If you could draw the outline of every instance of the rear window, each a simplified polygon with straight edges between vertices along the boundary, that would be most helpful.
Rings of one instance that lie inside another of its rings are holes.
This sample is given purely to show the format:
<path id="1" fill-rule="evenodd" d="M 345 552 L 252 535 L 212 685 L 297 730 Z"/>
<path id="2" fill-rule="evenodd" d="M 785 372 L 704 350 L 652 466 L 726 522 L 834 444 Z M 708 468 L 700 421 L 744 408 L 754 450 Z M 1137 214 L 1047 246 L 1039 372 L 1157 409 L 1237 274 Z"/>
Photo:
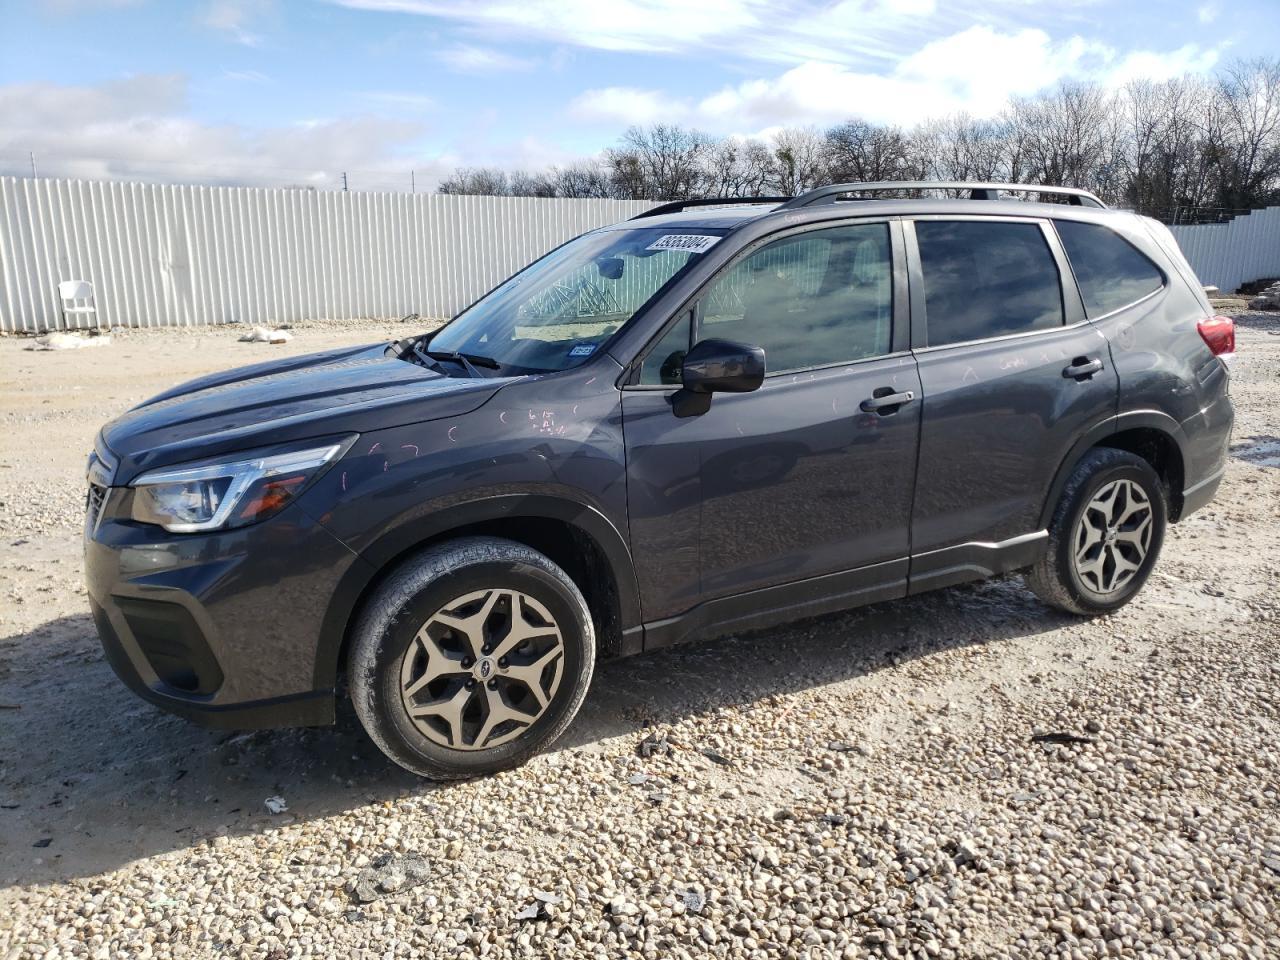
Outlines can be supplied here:
<path id="1" fill-rule="evenodd" d="M 928 346 L 935 346 L 1058 327 L 1064 323 L 1061 283 L 1056 263 L 1039 224 L 1002 221 L 915 221 L 915 225 L 924 281 Z"/>
<path id="2" fill-rule="evenodd" d="M 1164 283 L 1163 274 L 1150 259 L 1109 228 L 1096 224 L 1057 220 L 1055 225 L 1072 266 L 1088 316 L 1096 317 L 1130 305 L 1162 287 Z"/>

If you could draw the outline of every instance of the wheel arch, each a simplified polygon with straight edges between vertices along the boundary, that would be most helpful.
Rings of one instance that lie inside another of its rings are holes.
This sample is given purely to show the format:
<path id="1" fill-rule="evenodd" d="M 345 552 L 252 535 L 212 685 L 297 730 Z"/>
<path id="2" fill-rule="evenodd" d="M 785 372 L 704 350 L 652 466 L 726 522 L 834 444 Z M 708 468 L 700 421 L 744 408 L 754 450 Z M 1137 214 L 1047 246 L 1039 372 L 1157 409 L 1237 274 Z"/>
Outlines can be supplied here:
<path id="1" fill-rule="evenodd" d="M 1047 528 L 1068 480 L 1083 456 L 1093 448 L 1106 447 L 1129 451 L 1147 461 L 1160 477 L 1166 488 L 1169 522 L 1177 522 L 1181 516 L 1185 478 L 1186 442 L 1181 426 L 1169 414 L 1153 410 L 1143 410 L 1123 414 L 1100 423 L 1083 435 L 1071 449 L 1058 468 L 1042 509 L 1039 529 Z"/>
<path id="2" fill-rule="evenodd" d="M 332 689 L 351 639 L 350 632 L 368 595 L 410 555 L 433 544 L 470 535 L 487 535 L 508 539 L 538 550 L 566 571 L 583 593 L 593 614 L 598 654 L 603 657 L 630 654 L 641 650 L 642 638 L 637 582 L 627 542 L 611 521 L 592 506 L 553 496 L 537 495 L 503 495 L 457 505 L 399 526 L 368 547 L 340 582 L 329 601 L 321 629 L 313 681 L 317 689 Z"/>

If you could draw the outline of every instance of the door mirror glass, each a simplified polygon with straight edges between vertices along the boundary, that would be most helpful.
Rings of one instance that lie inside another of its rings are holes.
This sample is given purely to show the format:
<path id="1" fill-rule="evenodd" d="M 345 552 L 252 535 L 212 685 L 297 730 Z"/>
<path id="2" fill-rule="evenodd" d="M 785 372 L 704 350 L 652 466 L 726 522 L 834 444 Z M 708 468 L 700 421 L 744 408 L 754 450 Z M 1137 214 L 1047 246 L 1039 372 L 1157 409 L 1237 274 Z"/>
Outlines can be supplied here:
<path id="1" fill-rule="evenodd" d="M 689 350 L 683 361 L 682 374 L 683 388 L 673 396 L 673 408 L 677 416 L 684 417 L 704 413 L 709 408 L 712 394 L 716 392 L 746 393 L 758 389 L 763 382 L 765 371 L 765 352 L 761 347 L 718 339 L 707 339 L 701 341 Z"/>

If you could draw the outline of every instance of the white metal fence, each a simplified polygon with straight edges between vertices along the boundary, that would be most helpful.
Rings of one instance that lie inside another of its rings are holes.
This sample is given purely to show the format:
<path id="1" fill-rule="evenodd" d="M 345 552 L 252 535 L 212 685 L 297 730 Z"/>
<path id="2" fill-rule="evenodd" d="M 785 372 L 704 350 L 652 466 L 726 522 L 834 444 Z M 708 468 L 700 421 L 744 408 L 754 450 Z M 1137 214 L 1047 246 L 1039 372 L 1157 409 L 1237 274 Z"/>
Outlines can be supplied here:
<path id="1" fill-rule="evenodd" d="M 59 280 L 88 280 L 94 285 L 98 324 L 109 326 L 189 325 L 240 321 L 257 324 L 309 318 L 391 317 L 412 313 L 446 318 L 546 250 L 586 230 L 633 216 L 653 204 L 631 201 L 441 196 L 436 194 L 350 193 L 18 178 L 0 178 L 0 330 L 29 331 L 52 329 L 60 323 Z"/>
<path id="2" fill-rule="evenodd" d="M 145 326 L 203 324 L 239 321 L 256 324 L 322 317 L 450 316 L 516 269 L 561 242 L 591 228 L 627 218 L 652 205 L 638 201 L 460 197 L 431 194 L 318 192 L 303 190 L 212 187 L 0 177 L 0 331 L 50 330 L 60 324 L 59 280 L 87 280 L 93 284 L 100 325 Z M 1222 224 L 1180 226 L 1171 228 L 1202 282 L 1230 292 L 1249 280 L 1280 275 L 1280 208 L 1267 208 Z"/>
<path id="3" fill-rule="evenodd" d="M 1219 224 L 1180 225 L 1169 227 L 1202 284 L 1216 286 L 1224 293 L 1234 292 L 1242 285 L 1258 279 L 1280 277 L 1280 207 L 1268 207 Z"/>

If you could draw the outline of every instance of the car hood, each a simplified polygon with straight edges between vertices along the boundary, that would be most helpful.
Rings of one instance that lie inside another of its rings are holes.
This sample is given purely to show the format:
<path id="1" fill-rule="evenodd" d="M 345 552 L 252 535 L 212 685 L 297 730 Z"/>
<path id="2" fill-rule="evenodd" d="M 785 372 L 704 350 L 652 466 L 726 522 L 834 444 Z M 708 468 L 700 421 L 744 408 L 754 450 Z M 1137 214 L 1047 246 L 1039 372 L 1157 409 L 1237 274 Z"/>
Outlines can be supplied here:
<path id="1" fill-rule="evenodd" d="M 111 483 L 126 484 L 144 470 L 295 440 L 351 433 L 466 414 L 482 405 L 512 378 L 453 378 L 388 354 L 385 343 L 334 350 L 234 369 L 182 383 L 132 409 L 104 427 L 99 441 L 118 462 Z"/>

